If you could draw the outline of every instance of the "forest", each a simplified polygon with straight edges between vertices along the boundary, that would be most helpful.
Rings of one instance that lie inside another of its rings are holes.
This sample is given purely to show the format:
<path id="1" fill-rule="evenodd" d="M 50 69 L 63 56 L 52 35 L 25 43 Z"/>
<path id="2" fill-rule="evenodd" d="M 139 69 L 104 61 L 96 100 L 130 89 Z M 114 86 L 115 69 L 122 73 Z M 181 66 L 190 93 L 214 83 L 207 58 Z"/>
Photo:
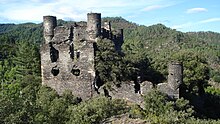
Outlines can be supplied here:
<path id="1" fill-rule="evenodd" d="M 14 123 L 19 124 L 30 124 L 34 123 L 52 124 L 56 123 L 63 124 L 87 124 L 110 123 L 122 123 L 123 118 L 126 118 L 127 123 L 150 123 L 155 124 L 186 123 L 205 124 L 209 123 L 214 124 L 220 123 L 220 34 L 215 32 L 189 32 L 185 33 L 169 28 L 162 24 L 158 24 L 150 26 L 139 25 L 128 21 L 120 17 L 108 17 L 101 19 L 104 21 L 110 21 L 115 29 L 120 28 L 124 28 L 124 42 L 121 53 L 114 51 L 114 42 L 104 39 L 97 41 L 97 55 L 95 59 L 96 63 L 95 68 L 99 73 L 100 78 L 105 86 L 114 85 L 119 85 L 125 81 L 134 80 L 140 74 L 143 81 L 147 80 L 155 84 L 161 83 L 167 81 L 167 63 L 174 60 L 183 62 L 184 68 L 184 87 L 185 91 L 180 99 L 170 99 L 167 95 L 160 92 L 155 89 L 144 96 L 144 107 L 126 101 L 121 99 L 110 99 L 102 96 L 86 101 L 82 101 L 77 97 L 72 95 L 70 91 L 66 91 L 62 96 L 58 95 L 53 89 L 41 85 L 40 58 L 40 46 L 43 41 L 43 27 L 42 23 L 38 24 L 31 23 L 17 24 L 0 24 L 0 88 L 0 123 L 5 124 L 10 124 Z M 61 20 L 58 20 L 58 25 L 73 23 Z"/>

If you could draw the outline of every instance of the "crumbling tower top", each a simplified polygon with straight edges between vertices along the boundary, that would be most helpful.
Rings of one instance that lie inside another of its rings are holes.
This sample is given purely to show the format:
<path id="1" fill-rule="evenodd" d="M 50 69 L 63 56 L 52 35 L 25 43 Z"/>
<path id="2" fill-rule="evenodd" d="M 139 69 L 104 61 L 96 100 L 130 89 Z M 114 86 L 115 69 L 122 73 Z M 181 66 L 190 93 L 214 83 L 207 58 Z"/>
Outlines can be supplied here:
<path id="1" fill-rule="evenodd" d="M 105 22 L 104 23 L 104 27 L 107 31 L 108 29 L 110 33 L 111 31 L 111 22 L 109 21 Z"/>
<path id="2" fill-rule="evenodd" d="M 89 37 L 90 40 L 94 40 L 96 38 L 101 35 L 101 13 L 88 13 L 87 16 L 87 30 Z"/>
<path id="3" fill-rule="evenodd" d="M 43 16 L 43 20 L 44 32 L 45 43 L 49 43 L 52 39 L 54 35 L 54 29 L 57 25 L 57 20 L 55 16 Z"/>

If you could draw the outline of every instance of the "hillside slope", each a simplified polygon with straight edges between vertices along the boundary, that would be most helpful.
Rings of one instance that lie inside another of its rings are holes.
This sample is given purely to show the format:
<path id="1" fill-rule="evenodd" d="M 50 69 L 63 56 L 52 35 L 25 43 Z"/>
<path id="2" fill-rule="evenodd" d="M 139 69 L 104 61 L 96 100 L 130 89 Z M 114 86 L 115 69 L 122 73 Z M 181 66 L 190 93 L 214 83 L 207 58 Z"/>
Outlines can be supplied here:
<path id="1" fill-rule="evenodd" d="M 151 63 L 153 67 L 164 75 L 168 74 L 167 73 L 167 63 L 172 60 L 173 54 L 183 51 L 191 51 L 199 54 L 203 58 L 205 58 L 208 63 L 210 67 L 211 73 L 211 78 L 216 77 L 220 77 L 219 70 L 220 72 L 220 34 L 215 32 L 189 32 L 185 33 L 169 28 L 162 24 L 158 24 L 149 26 L 138 25 L 127 21 L 122 18 L 106 18 L 103 20 L 112 22 L 113 27 L 118 28 L 124 27 L 125 32 L 124 33 L 125 40 L 123 45 L 123 49 L 125 53 L 131 54 L 139 51 L 144 51 L 151 60 Z M 219 79 L 215 81 L 220 81 Z"/>

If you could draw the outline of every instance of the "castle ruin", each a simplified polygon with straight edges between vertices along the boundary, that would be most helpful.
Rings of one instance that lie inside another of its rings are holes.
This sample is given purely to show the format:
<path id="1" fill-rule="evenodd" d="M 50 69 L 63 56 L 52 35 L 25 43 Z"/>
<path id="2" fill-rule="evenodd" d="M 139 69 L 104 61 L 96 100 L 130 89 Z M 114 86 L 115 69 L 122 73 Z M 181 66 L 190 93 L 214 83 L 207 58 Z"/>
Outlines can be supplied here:
<path id="1" fill-rule="evenodd" d="M 87 22 L 76 22 L 73 24 L 62 26 L 57 26 L 57 21 L 56 17 L 52 16 L 43 16 L 44 36 L 44 41 L 41 47 L 41 62 L 42 84 L 50 87 L 56 90 L 60 95 L 66 90 L 70 90 L 74 95 L 83 99 L 88 99 L 93 97 L 96 93 L 94 84 L 96 75 L 94 67 L 94 60 L 96 44 L 98 38 L 105 38 L 109 39 L 113 41 L 115 45 L 115 49 L 119 52 L 121 51 L 121 47 L 123 43 L 123 29 L 119 29 L 114 32 L 118 33 L 113 33 L 110 22 L 104 22 L 103 27 L 101 24 L 101 13 L 87 13 Z M 177 62 L 173 62 L 169 64 L 169 70 L 168 83 L 163 83 L 158 85 L 157 88 L 161 91 L 168 94 L 169 96 L 177 98 L 179 97 L 179 87 L 181 83 L 182 85 L 183 69 L 182 64 Z M 153 86 L 151 82 L 144 81 L 140 83 L 140 92 L 136 92 L 132 83 L 125 83 L 123 82 L 121 87 L 109 93 L 113 98 L 121 98 L 129 100 L 133 102 L 139 103 L 143 100 L 142 95 L 150 91 Z"/>
<path id="2" fill-rule="evenodd" d="M 82 98 L 83 99 L 87 99 L 92 97 L 94 93 L 93 83 L 95 78 L 94 59 L 94 53 L 96 42 L 99 37 L 109 39 L 115 42 L 115 50 L 120 51 L 123 40 L 123 30 L 121 29 L 118 30 L 117 34 L 113 35 L 110 23 L 106 21 L 102 29 L 101 24 L 101 13 L 87 13 L 87 22 L 77 22 L 71 25 L 61 26 L 57 26 L 57 21 L 56 17 L 52 16 L 43 16 L 44 36 L 45 40 L 41 47 L 41 62 L 42 84 L 46 85 L 56 90 L 60 94 L 66 90 L 70 90 L 74 95 Z"/>

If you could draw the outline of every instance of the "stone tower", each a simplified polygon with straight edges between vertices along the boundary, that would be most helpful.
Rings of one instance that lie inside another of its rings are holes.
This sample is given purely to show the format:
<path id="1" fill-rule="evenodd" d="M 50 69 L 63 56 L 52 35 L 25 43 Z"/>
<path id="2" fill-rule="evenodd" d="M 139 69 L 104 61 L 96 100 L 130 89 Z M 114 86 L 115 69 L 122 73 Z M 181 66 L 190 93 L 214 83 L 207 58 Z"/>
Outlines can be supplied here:
<path id="1" fill-rule="evenodd" d="M 44 33 L 45 42 L 48 43 L 51 41 L 54 35 L 54 29 L 57 25 L 57 22 L 56 17 L 52 16 L 44 16 L 43 19 Z"/>
<path id="2" fill-rule="evenodd" d="M 115 45 L 116 43 L 115 47 L 117 51 L 121 51 L 121 48 L 124 42 L 122 41 L 124 41 L 123 30 L 124 29 L 118 29 L 116 30 L 117 34 L 116 33 L 115 37 L 113 40 Z"/>
<path id="3" fill-rule="evenodd" d="M 95 52 L 95 45 L 98 37 L 103 38 L 104 33 L 101 30 L 101 13 L 87 13 L 87 22 L 77 22 L 73 24 L 69 24 L 61 26 L 57 26 L 57 22 L 56 17 L 52 16 L 43 16 L 44 36 L 44 41 L 41 47 L 41 62 L 42 84 L 46 85 L 56 90 L 60 95 L 66 90 L 70 90 L 74 95 L 83 99 L 89 99 L 95 95 L 94 83 L 95 77 L 94 60 Z M 110 37 L 104 37 L 108 39 Z"/>
<path id="4" fill-rule="evenodd" d="M 89 37 L 89 39 L 93 40 L 97 37 L 101 35 L 101 14 L 99 13 L 88 13 L 87 16 L 87 30 Z"/>
<path id="5" fill-rule="evenodd" d="M 175 91 L 179 89 L 180 86 L 183 82 L 183 67 L 181 62 L 171 62 L 170 64 L 169 62 L 168 69 L 169 74 L 168 77 L 168 85 L 169 85 L 171 89 L 175 90 Z"/>
<path id="6" fill-rule="evenodd" d="M 166 93 L 167 94 L 172 98 L 179 98 L 180 96 L 180 89 L 181 85 L 183 82 L 183 66 L 181 62 L 170 62 L 168 65 L 168 81 L 169 82 L 165 83 L 158 84 L 157 88 L 162 92 Z"/>

